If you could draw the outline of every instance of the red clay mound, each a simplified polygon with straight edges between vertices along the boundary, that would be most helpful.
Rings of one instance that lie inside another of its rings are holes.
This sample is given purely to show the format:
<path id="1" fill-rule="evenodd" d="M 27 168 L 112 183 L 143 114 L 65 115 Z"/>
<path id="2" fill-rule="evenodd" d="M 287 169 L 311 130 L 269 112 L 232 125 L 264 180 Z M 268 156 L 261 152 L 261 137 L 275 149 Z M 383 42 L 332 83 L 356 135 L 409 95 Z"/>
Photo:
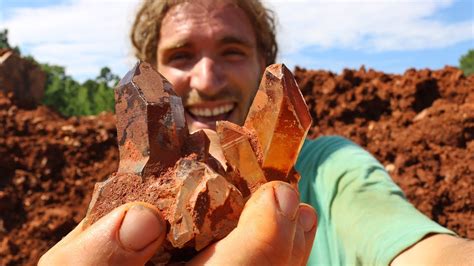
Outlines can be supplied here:
<path id="1" fill-rule="evenodd" d="M 409 200 L 421 211 L 439 223 L 453 230 L 463 237 L 474 238 L 474 75 L 466 78 L 458 68 L 447 67 L 436 71 L 424 70 L 418 71 L 411 69 L 400 75 L 390 75 L 362 68 L 358 71 L 346 70 L 340 75 L 321 71 L 307 71 L 297 67 L 295 74 L 317 125 L 313 129 L 309 136 L 338 134 L 347 137 L 366 148 L 380 160 L 396 182 L 404 191 Z"/>
<path id="2" fill-rule="evenodd" d="M 23 110 L 12 104 L 11 99 L 0 95 L 0 253 L 0 265 L 33 265 L 46 250 L 57 242 L 79 222 L 84 216 L 95 182 L 102 180 L 117 168 L 118 156 L 114 119 L 113 114 L 106 114 L 95 117 L 88 117 L 64 119 L 43 105 L 33 110 Z"/>
<path id="3" fill-rule="evenodd" d="M 420 70 L 409 70 L 403 75 L 390 75 L 370 70 L 346 70 L 340 75 L 322 71 L 308 71 L 297 68 L 295 74 L 311 110 L 316 126 L 310 131 L 311 136 L 337 134 L 345 136 L 365 147 L 383 163 L 396 181 L 404 190 L 410 201 L 425 214 L 464 237 L 474 238 L 474 225 L 472 221 L 474 206 L 474 75 L 466 79 L 458 69 L 449 67 L 438 71 Z M 0 95 L 0 212 L 0 265 L 35 264 L 42 254 L 75 226 L 84 216 L 95 182 L 103 180 L 117 168 L 118 156 L 116 145 L 115 121 L 113 115 L 107 114 L 91 117 L 65 119 L 46 107 L 39 107 L 33 110 L 22 110 L 13 104 L 10 97 Z"/>

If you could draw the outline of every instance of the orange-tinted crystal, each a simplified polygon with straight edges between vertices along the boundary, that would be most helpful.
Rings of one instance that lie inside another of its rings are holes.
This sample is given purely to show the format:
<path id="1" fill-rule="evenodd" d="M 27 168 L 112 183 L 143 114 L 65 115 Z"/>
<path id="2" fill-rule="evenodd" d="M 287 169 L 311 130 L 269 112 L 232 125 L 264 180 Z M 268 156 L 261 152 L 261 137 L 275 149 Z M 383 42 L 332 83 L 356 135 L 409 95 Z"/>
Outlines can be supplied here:
<path id="1" fill-rule="evenodd" d="M 227 161 L 232 167 L 234 169 L 238 171 L 240 176 L 243 180 L 240 182 L 236 182 L 239 188 L 239 183 L 244 182 L 250 192 L 254 192 L 260 185 L 267 182 L 264 174 L 259 164 L 257 156 L 251 144 L 250 138 L 252 137 L 249 132 L 245 132 L 245 129 L 232 123 L 225 121 L 219 121 L 217 125 L 217 133 L 220 138 L 224 155 Z M 243 191 L 244 196 L 249 196 L 244 193 Z"/>
<path id="2" fill-rule="evenodd" d="M 275 64 L 268 67 L 265 72 L 254 100 L 251 106 L 247 117 L 244 126 L 240 127 L 229 122 L 221 121 L 217 124 L 217 129 L 224 155 L 229 163 L 241 176 L 247 183 L 248 189 L 252 192 L 256 190 L 260 184 L 273 180 L 282 180 L 296 185 L 299 177 L 293 167 L 311 124 L 311 118 L 303 97 L 291 72 L 283 64 Z M 238 181 L 233 183 L 239 187 Z"/>
<path id="3" fill-rule="evenodd" d="M 282 64 L 275 64 L 268 67 L 267 68 L 262 79 L 258 92 L 251 107 L 244 126 L 257 135 L 259 150 L 262 154 L 262 161 L 261 166 L 264 171 L 267 178 L 283 180 L 287 177 L 295 163 L 298 155 L 311 124 L 311 117 L 303 97 L 291 72 Z"/>
<path id="4" fill-rule="evenodd" d="M 174 93 L 169 82 L 159 74 L 147 63 L 138 63 L 121 81 L 115 91 L 117 122 L 117 130 L 119 146 L 120 159 L 118 173 L 133 173 L 141 175 L 162 170 L 166 167 L 172 166 L 180 156 L 182 146 L 188 134 L 184 116 L 184 109 L 180 98 Z"/>
<path id="5" fill-rule="evenodd" d="M 174 92 L 170 84 L 147 63 L 138 63 L 121 81 L 115 91 L 117 124 L 120 159 L 118 171 L 110 176 L 107 180 L 96 185 L 84 225 L 86 227 L 90 225 L 115 208 L 125 203 L 137 201 L 149 203 L 157 207 L 169 225 L 169 231 L 164 249 L 153 260 L 162 264 L 174 259 L 182 260 L 177 249 L 190 248 L 196 251 L 205 247 L 210 243 L 227 235 L 236 225 L 244 204 L 243 196 L 237 188 L 224 177 L 226 173 L 224 168 L 209 152 L 210 140 L 202 130 L 189 135 L 184 116 L 184 110 L 181 100 Z"/>
<path id="6" fill-rule="evenodd" d="M 84 225 L 88 226 L 121 204 L 136 201 L 148 202 L 158 208 L 169 226 L 169 230 L 164 248 L 153 260 L 159 264 L 182 259 L 179 249 L 201 250 L 213 241 L 223 238 L 236 226 L 246 198 L 264 183 L 276 179 L 296 184 L 299 176 L 293 167 L 311 122 L 306 105 L 291 73 L 284 65 L 273 65 L 267 68 L 244 126 L 239 126 L 226 121 L 217 122 L 217 133 L 221 146 L 223 154 L 229 167 L 225 167 L 209 153 L 210 139 L 202 130 L 189 135 L 184 116 L 184 109 L 180 98 L 174 93 L 170 84 L 147 63 L 138 63 L 121 81 L 116 90 L 116 115 L 120 158 L 119 169 L 105 181 L 96 185 Z"/>

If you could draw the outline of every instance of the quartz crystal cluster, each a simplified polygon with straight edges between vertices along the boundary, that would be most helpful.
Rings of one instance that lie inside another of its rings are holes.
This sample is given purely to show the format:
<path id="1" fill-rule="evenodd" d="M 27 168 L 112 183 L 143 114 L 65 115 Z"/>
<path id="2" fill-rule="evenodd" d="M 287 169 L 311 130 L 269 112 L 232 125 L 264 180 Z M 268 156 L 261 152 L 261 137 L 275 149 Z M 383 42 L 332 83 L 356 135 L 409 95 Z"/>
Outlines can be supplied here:
<path id="1" fill-rule="evenodd" d="M 293 167 L 312 121 L 308 109 L 295 80 L 290 71 L 283 64 L 275 64 L 267 67 L 243 127 L 224 121 L 217 122 L 217 131 L 225 157 L 232 168 L 238 171 L 240 180 L 236 184 L 245 197 L 256 190 L 261 184 L 275 180 L 286 181 L 296 186 L 299 179 L 299 176 Z"/>
<path id="2" fill-rule="evenodd" d="M 139 62 L 120 82 L 115 91 L 117 125 L 120 159 L 118 171 L 110 176 L 106 181 L 96 184 L 86 218 L 85 227 L 89 226 L 111 210 L 127 202 L 140 201 L 152 204 L 160 210 L 168 225 L 166 243 L 154 260 L 159 263 L 182 260 L 186 256 L 191 256 L 211 243 L 226 236 L 236 225 L 246 200 L 261 184 L 274 180 L 282 180 L 296 185 L 299 177 L 293 166 L 311 123 L 309 112 L 292 74 L 284 65 L 276 64 L 267 68 L 244 125 L 240 126 L 224 121 L 217 122 L 217 134 L 223 154 L 227 162 L 223 165 L 209 153 L 210 140 L 203 130 L 190 134 L 187 128 L 181 99 L 175 94 L 170 83 L 147 63 Z"/>

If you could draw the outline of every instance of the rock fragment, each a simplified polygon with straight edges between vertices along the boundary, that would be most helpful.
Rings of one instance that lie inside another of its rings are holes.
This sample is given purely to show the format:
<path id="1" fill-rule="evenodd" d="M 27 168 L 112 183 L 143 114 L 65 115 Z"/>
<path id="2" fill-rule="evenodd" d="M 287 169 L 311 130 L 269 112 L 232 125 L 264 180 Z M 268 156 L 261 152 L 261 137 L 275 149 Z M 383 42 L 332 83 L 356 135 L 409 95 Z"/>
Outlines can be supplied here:
<path id="1" fill-rule="evenodd" d="M 86 218 L 85 227 L 89 226 L 101 217 L 122 204 L 137 201 L 142 201 L 152 204 L 158 208 L 169 225 L 166 247 L 156 257 L 160 263 L 177 260 L 174 256 L 176 249 L 191 248 L 195 252 L 228 234 L 236 225 L 244 204 L 240 191 L 225 178 L 225 170 L 209 153 L 209 140 L 202 130 L 189 135 L 184 116 L 184 110 L 181 100 L 174 92 L 169 82 L 146 63 L 138 63 L 121 81 L 115 91 L 117 124 L 120 160 L 118 171 L 107 180 L 96 185 Z"/>
<path id="2" fill-rule="evenodd" d="M 187 128 L 185 124 L 184 111 L 181 100 L 173 91 L 170 83 L 163 77 L 154 71 L 150 65 L 142 63 L 135 66 L 120 82 L 115 91 L 115 96 L 117 119 L 117 130 L 119 146 L 120 160 L 118 173 L 133 173 L 146 176 L 153 172 L 161 172 L 165 169 L 172 166 L 180 158 L 182 145 L 188 134 Z"/>
<path id="3" fill-rule="evenodd" d="M 5 94 L 12 93 L 14 102 L 18 106 L 22 108 L 33 109 L 42 103 L 47 79 L 46 72 L 42 71 L 39 65 L 22 57 L 14 51 L 6 48 L 0 48 L 0 91 Z"/>
<path id="4" fill-rule="evenodd" d="M 267 69 L 244 126 L 239 126 L 227 121 L 218 121 L 217 133 L 221 146 L 226 162 L 225 166 L 209 153 L 210 141 L 204 130 L 190 134 L 186 125 L 182 101 L 174 92 L 169 82 L 146 63 L 138 63 L 121 81 L 115 91 L 117 126 L 120 158 L 119 169 L 107 180 L 96 185 L 84 226 L 89 226 L 111 210 L 125 203 L 139 201 L 150 203 L 158 208 L 169 225 L 165 246 L 151 261 L 158 263 L 184 261 L 183 254 L 191 256 L 211 243 L 224 237 L 235 228 L 246 199 L 263 184 L 272 180 L 282 180 L 296 185 L 299 177 L 293 167 L 311 122 L 307 108 L 291 73 L 282 65 L 272 65 Z"/>

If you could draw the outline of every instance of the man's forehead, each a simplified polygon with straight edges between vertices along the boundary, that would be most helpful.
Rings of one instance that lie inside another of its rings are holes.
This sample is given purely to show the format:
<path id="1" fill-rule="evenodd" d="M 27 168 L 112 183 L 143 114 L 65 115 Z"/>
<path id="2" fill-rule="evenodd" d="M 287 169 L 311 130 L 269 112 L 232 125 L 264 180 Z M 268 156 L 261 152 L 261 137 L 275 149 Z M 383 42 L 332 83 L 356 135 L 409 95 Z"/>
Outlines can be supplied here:
<path id="1" fill-rule="evenodd" d="M 163 20 L 160 32 L 162 41 L 161 46 L 172 48 L 182 47 L 190 44 L 193 39 L 201 37 L 208 34 L 216 41 L 223 44 L 230 43 L 238 43 L 249 46 L 255 46 L 255 34 L 251 23 L 244 11 L 234 4 L 227 1 L 212 1 L 213 5 L 207 3 L 202 5 L 201 1 L 181 3 L 173 7 L 168 11 Z"/>
<path id="2" fill-rule="evenodd" d="M 201 1 L 197 0 L 197 1 L 184 2 L 173 6 L 168 10 L 163 19 L 163 24 L 170 23 L 176 23 L 184 21 L 188 19 L 201 20 L 206 20 L 212 19 L 224 22 L 229 19 L 243 20 L 248 19 L 243 10 L 238 7 L 235 3 L 227 1 Z"/>

